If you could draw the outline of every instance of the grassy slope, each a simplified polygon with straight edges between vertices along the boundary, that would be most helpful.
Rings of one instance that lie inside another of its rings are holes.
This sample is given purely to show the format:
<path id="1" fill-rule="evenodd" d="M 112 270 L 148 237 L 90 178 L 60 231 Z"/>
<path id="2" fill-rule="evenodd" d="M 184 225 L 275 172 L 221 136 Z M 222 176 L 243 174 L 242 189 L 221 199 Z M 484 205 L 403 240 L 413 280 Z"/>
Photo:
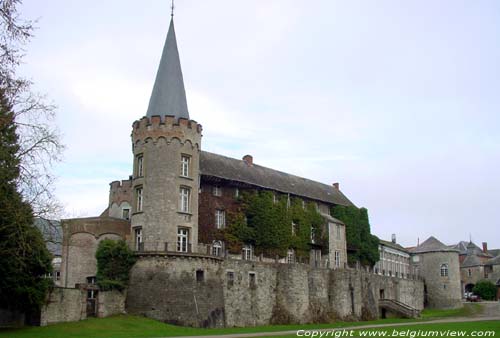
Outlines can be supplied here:
<path id="1" fill-rule="evenodd" d="M 265 332 L 304 329 L 330 328 L 372 324 L 381 324 L 422 321 L 434 318 L 463 316 L 467 316 L 480 311 L 480 306 L 474 303 L 474 306 L 456 310 L 428 310 L 424 311 L 420 320 L 398 319 L 388 319 L 366 322 L 341 322 L 322 324 L 290 325 L 280 325 L 240 328 L 206 329 L 189 328 L 165 324 L 154 320 L 136 316 L 118 316 L 100 319 L 93 318 L 78 322 L 56 324 L 45 327 L 29 327 L 11 330 L 0 330 L 0 337 L 19 338 L 54 338 L 71 337 L 77 338 L 84 337 L 107 338 L 138 338 L 161 337 L 189 335 L 215 335 L 231 333 Z"/>

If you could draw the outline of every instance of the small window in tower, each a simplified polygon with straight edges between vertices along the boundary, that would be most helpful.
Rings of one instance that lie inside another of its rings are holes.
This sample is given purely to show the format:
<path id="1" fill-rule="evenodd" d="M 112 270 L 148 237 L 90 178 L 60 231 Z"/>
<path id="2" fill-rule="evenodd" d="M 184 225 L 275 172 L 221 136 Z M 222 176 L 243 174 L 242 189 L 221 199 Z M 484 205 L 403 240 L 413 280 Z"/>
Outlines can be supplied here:
<path id="1" fill-rule="evenodd" d="M 221 229 L 225 228 L 226 223 L 225 220 L 225 211 L 223 210 L 217 209 L 215 212 L 215 224 L 217 229 Z"/>
<path id="2" fill-rule="evenodd" d="M 341 225 L 337 224 L 336 225 L 337 239 L 340 240 L 341 240 L 342 235 L 341 234 Z"/>
<path id="3" fill-rule="evenodd" d="M 468 269 L 468 277 L 471 277 L 472 275 L 472 270 L 470 269 Z"/>
<path id="4" fill-rule="evenodd" d="M 137 173 L 136 171 L 137 177 L 142 177 L 144 172 L 143 171 L 143 155 L 141 154 L 137 156 Z"/>
<path id="5" fill-rule="evenodd" d="M 55 271 L 55 277 L 56 281 L 59 281 L 61 276 L 61 275 L 60 271 Z"/>
<path id="6" fill-rule="evenodd" d="M 180 211 L 188 213 L 190 210 L 190 189 L 186 187 L 181 187 L 180 190 Z"/>
<path id="7" fill-rule="evenodd" d="M 204 280 L 204 271 L 200 269 L 198 270 L 196 270 L 196 281 L 199 282 L 203 282 Z"/>
<path id="8" fill-rule="evenodd" d="M 440 269 L 440 273 L 442 277 L 448 277 L 448 265 L 446 264 L 442 264 Z"/>
<path id="9" fill-rule="evenodd" d="M 122 209 L 122 218 L 126 220 L 129 220 L 130 216 L 130 210 L 129 208 L 126 208 Z"/>
<path id="10" fill-rule="evenodd" d="M 138 251 L 143 251 L 143 243 L 142 228 L 140 227 L 135 227 L 134 230 L 134 242 L 135 250 Z"/>
<path id="11" fill-rule="evenodd" d="M 181 158 L 181 176 L 185 177 L 189 177 L 190 157 L 191 156 L 186 155 L 182 155 Z"/>
<path id="12" fill-rule="evenodd" d="M 143 189 L 144 188 L 140 187 L 136 189 L 136 210 L 137 212 L 141 212 L 143 209 Z"/>
<path id="13" fill-rule="evenodd" d="M 339 268 L 340 266 L 341 261 L 340 256 L 340 251 L 335 251 L 334 254 L 334 263 L 336 268 Z"/>
<path id="14" fill-rule="evenodd" d="M 219 186 L 214 186 L 212 190 L 213 196 L 218 196 L 218 197 L 222 196 L 222 188 Z"/>

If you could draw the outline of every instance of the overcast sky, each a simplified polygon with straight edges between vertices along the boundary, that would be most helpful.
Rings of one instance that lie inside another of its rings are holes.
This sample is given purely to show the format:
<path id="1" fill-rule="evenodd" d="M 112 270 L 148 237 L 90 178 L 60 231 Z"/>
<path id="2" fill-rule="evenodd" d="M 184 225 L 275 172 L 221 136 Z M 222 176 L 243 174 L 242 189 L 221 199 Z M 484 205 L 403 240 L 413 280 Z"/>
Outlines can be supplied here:
<path id="1" fill-rule="evenodd" d="M 356 205 L 368 207 L 373 233 L 386 240 L 395 232 L 403 245 L 414 245 L 432 235 L 449 244 L 471 237 L 477 243 L 487 241 L 490 247 L 500 247 L 500 223 L 497 211 L 500 205 L 500 1 L 330 1 L 258 0 L 248 1 L 220 0 L 177 0 L 175 23 L 190 116 L 204 125 L 202 149 L 237 158 L 250 153 L 255 163 L 327 183 L 340 182 L 341 189 Z M 132 121 L 145 115 L 170 18 L 169 1 L 24 0 L 23 16 L 39 19 L 36 35 L 29 47 L 23 70 L 58 106 L 57 121 L 67 148 L 64 163 L 58 166 L 57 195 L 66 207 L 67 216 L 92 216 L 100 214 L 107 206 L 110 181 L 127 178 L 132 169 L 130 133 Z"/>

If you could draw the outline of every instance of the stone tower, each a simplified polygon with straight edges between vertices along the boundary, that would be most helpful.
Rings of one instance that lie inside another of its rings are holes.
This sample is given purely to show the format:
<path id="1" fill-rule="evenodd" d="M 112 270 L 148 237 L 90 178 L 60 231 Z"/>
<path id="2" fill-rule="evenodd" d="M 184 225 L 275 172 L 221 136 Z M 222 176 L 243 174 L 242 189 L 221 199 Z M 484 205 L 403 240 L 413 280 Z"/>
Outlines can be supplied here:
<path id="1" fill-rule="evenodd" d="M 133 248 L 140 251 L 165 252 L 163 251 L 197 252 L 198 232 L 199 159 L 201 146 L 202 128 L 197 122 L 190 120 L 175 34 L 173 19 L 170 24 L 152 92 L 146 116 L 133 123 L 132 138 L 132 148 L 134 157 L 132 214 L 131 220 Z"/>
<path id="2" fill-rule="evenodd" d="M 421 277 L 423 277 L 425 284 L 427 307 L 434 308 L 458 308 L 462 306 L 461 298 L 461 290 L 459 264 L 459 256 L 458 251 L 447 246 L 432 236 L 412 250 L 412 263 L 418 270 Z"/>

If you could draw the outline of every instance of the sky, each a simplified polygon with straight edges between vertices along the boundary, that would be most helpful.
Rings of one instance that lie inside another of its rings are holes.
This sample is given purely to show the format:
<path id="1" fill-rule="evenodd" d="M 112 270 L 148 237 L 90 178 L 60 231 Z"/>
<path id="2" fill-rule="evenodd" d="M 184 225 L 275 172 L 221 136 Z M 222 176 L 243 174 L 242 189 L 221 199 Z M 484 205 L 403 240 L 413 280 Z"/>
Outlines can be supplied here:
<path id="1" fill-rule="evenodd" d="M 204 126 L 202 149 L 236 158 L 251 153 L 255 163 L 329 184 L 339 181 L 341 190 L 357 205 L 368 208 L 373 233 L 388 241 L 394 232 L 402 246 L 413 246 L 433 235 L 448 245 L 471 238 L 475 243 L 488 242 L 489 248 L 500 248 L 500 223 L 497 211 L 500 205 L 500 2 L 489 0 L 467 1 L 380 1 L 211 0 L 177 0 L 174 19 L 190 115 Z M 22 15 L 27 18 L 38 18 L 36 35 L 27 48 L 22 72 L 36 83 L 35 87 L 57 105 L 57 123 L 67 147 L 63 162 L 55 168 L 58 178 L 56 194 L 65 207 L 65 217 L 97 216 L 107 207 L 110 181 L 128 178 L 132 171 L 131 123 L 145 115 L 170 19 L 170 1 L 24 0 Z"/>

